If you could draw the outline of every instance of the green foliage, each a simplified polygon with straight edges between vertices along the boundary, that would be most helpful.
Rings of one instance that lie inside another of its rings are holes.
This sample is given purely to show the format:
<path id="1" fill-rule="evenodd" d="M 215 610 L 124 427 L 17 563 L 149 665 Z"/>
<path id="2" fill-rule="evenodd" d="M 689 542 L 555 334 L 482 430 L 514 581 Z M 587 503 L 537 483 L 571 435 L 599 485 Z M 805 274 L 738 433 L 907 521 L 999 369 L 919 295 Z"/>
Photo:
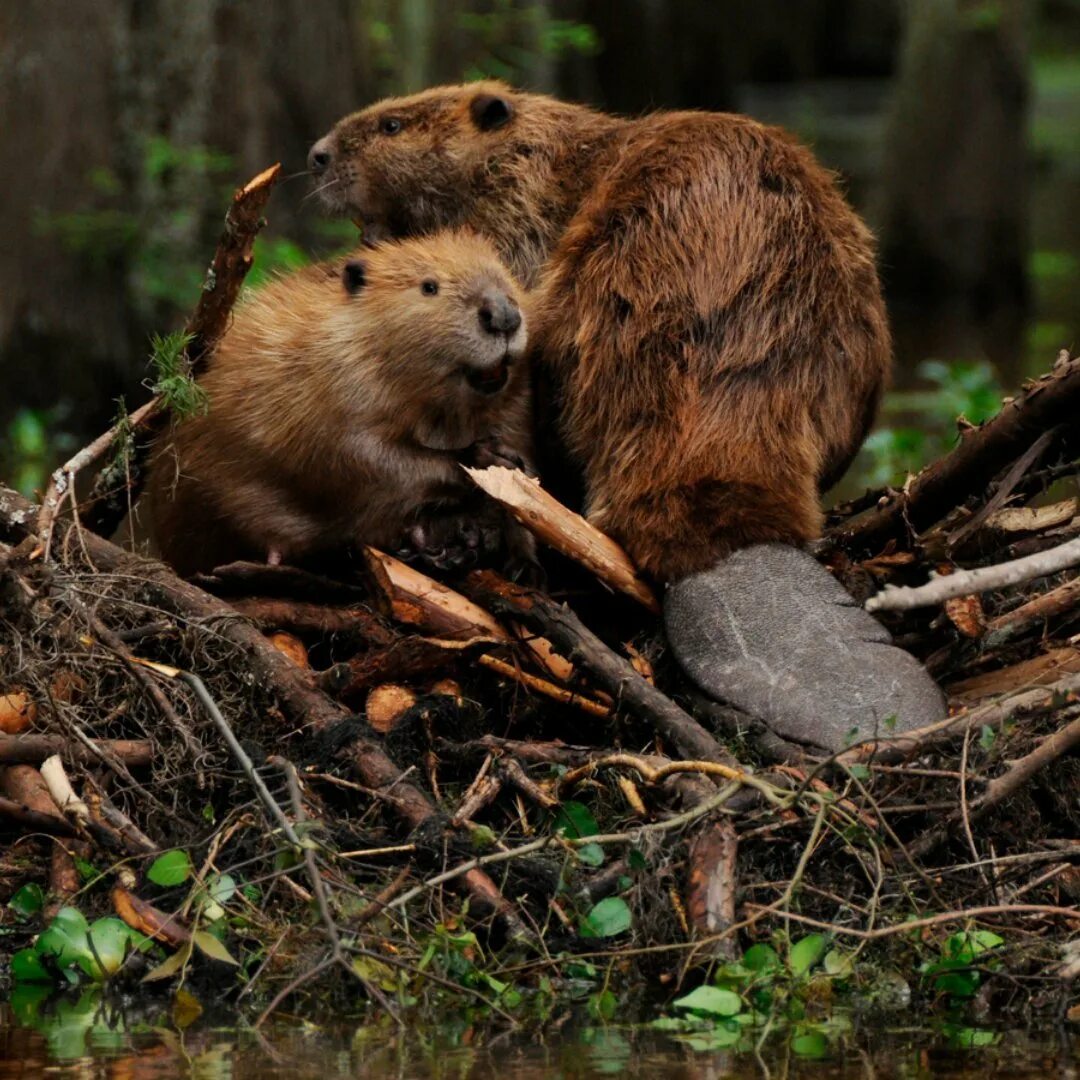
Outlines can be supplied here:
<path id="1" fill-rule="evenodd" d="M 20 888 L 10 899 L 7 906 L 12 909 L 20 920 L 26 920 L 39 914 L 43 909 L 45 897 L 41 886 L 36 883 L 30 883 Z"/>
<path id="2" fill-rule="evenodd" d="M 216 228 L 218 208 L 227 204 L 233 163 L 230 156 L 203 145 L 180 146 L 157 134 L 143 138 L 137 170 L 125 185 L 113 171 L 99 166 L 88 173 L 87 182 L 97 205 L 66 214 L 39 214 L 36 223 L 38 230 L 53 237 L 93 273 L 118 268 L 126 274 L 132 304 L 145 317 L 158 317 L 190 308 L 202 281 L 206 248 L 211 241 L 210 228 Z"/>
<path id="3" fill-rule="evenodd" d="M 567 800 L 561 804 L 555 814 L 553 828 L 556 833 L 562 833 L 572 840 L 597 835 L 600 831 L 595 818 L 589 808 L 579 801 Z"/>
<path id="4" fill-rule="evenodd" d="M 186 351 L 192 337 L 181 330 L 164 336 L 154 334 L 151 340 L 152 347 L 151 364 L 154 372 L 153 393 L 161 395 L 168 409 L 180 419 L 206 412 L 208 405 L 207 394 L 189 374 Z"/>
<path id="5" fill-rule="evenodd" d="M 89 925 L 84 915 L 72 906 L 60 910 L 46 929 L 40 934 L 32 947 L 16 953 L 12 960 L 12 975 L 17 983 L 56 983 L 76 985 L 85 977 L 97 982 L 104 982 L 118 973 L 132 949 L 144 951 L 152 947 L 152 942 L 116 918 L 106 916 Z"/>
<path id="6" fill-rule="evenodd" d="M 942 944 L 939 958 L 922 964 L 920 970 L 924 979 L 934 993 L 962 1000 L 973 998 L 985 979 L 985 971 L 996 967 L 996 960 L 990 954 L 1004 944 L 1004 939 L 995 933 L 984 930 L 967 930 L 950 935 Z"/>
<path id="7" fill-rule="evenodd" d="M 598 902 L 580 921 L 579 932 L 583 938 L 602 938 L 613 937 L 626 932 L 632 924 L 632 914 L 625 900 L 619 897 L 608 897 Z"/>
<path id="8" fill-rule="evenodd" d="M 190 858 L 186 851 L 179 849 L 175 849 L 164 853 L 156 858 L 147 871 L 146 877 L 153 883 L 162 887 L 171 887 L 181 884 L 189 878 L 193 870 Z"/>
<path id="9" fill-rule="evenodd" d="M 543 58 L 557 60 L 572 54 L 591 56 L 599 52 L 600 42 L 594 28 L 584 23 L 550 17 L 544 5 L 516 3 L 512 0 L 494 0 L 490 10 L 485 12 L 463 12 L 458 17 L 458 26 L 473 37 L 475 57 L 464 73 L 466 81 L 488 78 L 498 78 L 514 84 L 525 81 L 535 63 L 532 48 Z"/>
<path id="10" fill-rule="evenodd" d="M 253 251 L 254 262 L 245 280 L 245 288 L 256 289 L 279 276 L 292 272 L 310 264 L 312 260 L 306 251 L 293 241 L 283 237 L 269 237 L 262 234 L 256 239 Z M 350 225 L 350 231 L 355 239 L 355 228 Z"/>
<path id="11" fill-rule="evenodd" d="M 26 497 L 32 498 L 46 486 L 50 469 L 74 446 L 74 440 L 69 434 L 57 429 L 63 420 L 65 410 L 59 407 L 46 410 L 23 408 L 15 412 L 5 431 L 0 432 L 0 476 L 4 476 L 13 487 Z"/>
<path id="12" fill-rule="evenodd" d="M 933 389 L 890 393 L 886 398 L 882 414 L 887 417 L 917 416 L 920 426 L 901 425 L 878 428 L 866 441 L 856 470 L 861 480 L 871 487 L 901 484 L 907 474 L 917 472 L 926 464 L 947 452 L 955 442 L 957 417 L 964 417 L 969 423 L 978 424 L 995 415 L 1001 407 L 1002 389 L 992 366 L 984 361 L 956 361 L 949 363 L 930 359 L 919 366 L 918 373 Z"/>

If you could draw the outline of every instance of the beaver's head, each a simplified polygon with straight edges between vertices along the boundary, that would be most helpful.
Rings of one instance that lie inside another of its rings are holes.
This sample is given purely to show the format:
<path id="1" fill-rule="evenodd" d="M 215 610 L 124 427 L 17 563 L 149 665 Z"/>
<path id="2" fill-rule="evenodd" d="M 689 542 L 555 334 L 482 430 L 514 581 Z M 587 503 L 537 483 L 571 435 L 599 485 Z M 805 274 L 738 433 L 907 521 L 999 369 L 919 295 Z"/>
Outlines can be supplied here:
<path id="1" fill-rule="evenodd" d="M 480 190 L 495 184 L 501 159 L 515 153 L 515 130 L 520 124 L 520 109 L 529 95 L 517 95 L 501 82 L 482 82 L 463 86 L 439 87 L 413 96 L 385 100 L 343 119 L 311 148 L 308 161 L 324 204 L 331 210 L 353 216 L 363 225 L 365 240 L 376 241 L 387 235 L 408 236 L 468 222 L 470 206 Z"/>
<path id="2" fill-rule="evenodd" d="M 527 382 L 521 363 L 527 338 L 520 290 L 489 242 L 467 231 L 443 232 L 428 237 L 380 243 L 345 262 L 341 276 L 347 300 L 341 318 L 351 311 L 363 316 L 353 324 L 363 327 L 363 348 L 373 378 L 364 391 L 377 395 L 395 427 L 411 432 L 419 443 L 434 449 L 461 449 L 477 439 L 477 423 L 503 408 L 504 400 L 525 389 Z"/>

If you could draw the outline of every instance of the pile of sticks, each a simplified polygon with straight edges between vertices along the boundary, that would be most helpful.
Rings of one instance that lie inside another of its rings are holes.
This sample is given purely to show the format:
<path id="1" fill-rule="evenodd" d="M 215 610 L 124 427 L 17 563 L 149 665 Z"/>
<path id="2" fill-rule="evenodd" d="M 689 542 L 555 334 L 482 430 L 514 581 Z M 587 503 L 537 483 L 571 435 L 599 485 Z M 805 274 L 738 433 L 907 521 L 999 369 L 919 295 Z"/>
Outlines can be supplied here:
<path id="1" fill-rule="evenodd" d="M 109 895 L 117 915 L 174 949 L 186 942 L 184 920 L 141 897 L 137 869 L 170 844 L 200 851 L 206 868 L 294 855 L 287 867 L 266 873 L 280 896 L 317 909 L 318 958 L 265 974 L 279 982 L 268 1011 L 311 977 L 337 967 L 391 1008 L 358 957 L 403 958 L 422 918 L 438 923 L 444 887 L 465 898 L 469 918 L 545 967 L 553 940 L 581 950 L 581 912 L 616 892 L 629 897 L 638 917 L 623 949 L 636 956 L 645 940 L 678 965 L 724 957 L 774 924 L 808 923 L 863 942 L 978 919 L 1046 944 L 1058 974 L 1077 973 L 1054 949 L 1077 927 L 1080 892 L 1080 576 L 1080 506 L 1076 494 L 1080 361 L 1065 355 L 980 428 L 962 426 L 957 448 L 904 485 L 836 508 L 816 554 L 947 687 L 952 709 L 944 722 L 894 738 L 888 733 L 830 756 L 778 747 L 757 719 L 697 698 L 664 654 L 655 595 L 618 546 L 512 469 L 470 471 L 474 481 L 558 554 L 549 581 L 570 588 L 569 603 L 480 569 L 448 584 L 370 548 L 347 576 L 323 577 L 295 568 L 236 563 L 189 581 L 104 539 L 137 496 L 146 446 L 166 417 L 156 398 L 58 469 L 39 505 L 0 486 L 0 823 L 9 836 L 42 835 L 53 908 L 78 891 L 77 856 L 124 866 Z M 193 374 L 225 328 L 277 173 L 276 166 L 237 192 L 203 297 L 188 327 Z M 619 827 L 588 836 L 556 828 L 560 806 L 593 798 Z M 100 465 L 120 436 L 130 439 L 122 468 L 103 469 L 89 494 L 76 500 L 78 474 Z M 216 803 L 214 825 L 189 812 L 199 798 Z M 591 844 L 609 853 L 602 866 L 580 855 Z M 365 897 L 345 915 L 342 895 Z"/>

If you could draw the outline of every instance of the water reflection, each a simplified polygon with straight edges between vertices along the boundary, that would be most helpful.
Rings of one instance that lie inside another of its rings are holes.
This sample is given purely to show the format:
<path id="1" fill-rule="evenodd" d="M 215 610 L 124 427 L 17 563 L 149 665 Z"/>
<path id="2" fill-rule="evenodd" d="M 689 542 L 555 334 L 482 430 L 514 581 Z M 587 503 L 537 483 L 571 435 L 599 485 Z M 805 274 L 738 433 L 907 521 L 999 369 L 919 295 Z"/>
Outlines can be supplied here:
<path id="1" fill-rule="evenodd" d="M 124 1078 L 191 1076 L 208 1079 L 257 1077 L 389 1077 L 444 1078 L 649 1076 L 690 1078 L 811 1077 L 1077 1077 L 1077 1040 L 1062 1030 L 1034 1033 L 936 1023 L 933 1027 L 907 1016 L 843 1027 L 841 1037 L 811 1044 L 794 1029 L 765 1039 L 760 1051 L 710 1047 L 699 1039 L 676 1039 L 646 1028 L 588 1026 L 569 1016 L 535 1031 L 492 1029 L 461 1018 L 435 1027 L 409 1026 L 402 1030 L 385 1018 L 351 1025 L 338 1020 L 323 1025 L 295 1018 L 281 1018 L 258 1032 L 197 1008 L 109 1006 L 92 993 L 56 1001 L 12 1001 L 0 1007 L 0 1078 L 54 1075 Z"/>

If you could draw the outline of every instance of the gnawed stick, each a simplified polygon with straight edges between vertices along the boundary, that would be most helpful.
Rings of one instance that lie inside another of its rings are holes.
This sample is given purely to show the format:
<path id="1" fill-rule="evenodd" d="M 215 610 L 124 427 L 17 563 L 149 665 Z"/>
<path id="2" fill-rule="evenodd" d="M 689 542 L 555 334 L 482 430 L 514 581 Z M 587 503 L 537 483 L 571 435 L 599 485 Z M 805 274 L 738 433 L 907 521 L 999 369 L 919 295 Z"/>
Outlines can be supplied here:
<path id="1" fill-rule="evenodd" d="M 935 605 L 951 598 L 1008 587 L 1058 572 L 1080 563 L 1080 537 L 1058 546 L 1026 557 L 991 566 L 959 571 L 955 573 L 936 577 L 926 584 L 918 587 L 900 587 L 888 585 L 879 593 L 869 598 L 864 605 L 867 611 L 906 610 Z"/>
<path id="2" fill-rule="evenodd" d="M 197 305 L 184 330 L 190 339 L 186 351 L 190 374 L 198 375 L 206 356 L 224 333 L 234 304 L 253 259 L 252 252 L 256 236 L 264 223 L 263 212 L 281 170 L 280 164 L 272 165 L 236 191 L 225 219 L 225 227 L 206 276 Z M 165 403 L 159 394 L 81 450 L 52 474 L 38 516 L 38 533 L 46 558 L 50 552 L 53 527 L 63 497 L 71 488 L 79 471 L 102 459 L 119 437 L 141 438 L 154 432 L 166 412 Z M 125 500 L 118 499 L 111 487 L 119 481 L 109 469 L 102 470 L 81 513 L 82 522 L 105 536 L 113 531 L 138 493 L 140 482 L 140 456 L 145 454 L 145 446 L 136 448 L 136 460 L 127 463 L 124 476 Z"/>
<path id="3" fill-rule="evenodd" d="M 376 583 L 386 599 L 389 615 L 396 620 L 419 628 L 439 638 L 469 642 L 486 640 L 494 644 L 520 642 L 540 665 L 558 680 L 573 672 L 573 666 L 557 653 L 549 640 L 529 634 L 511 635 L 491 614 L 462 595 L 393 557 L 370 547 L 364 553 Z"/>
<path id="4" fill-rule="evenodd" d="M 1077 577 L 990 621 L 984 641 L 987 648 L 993 648 L 1013 640 L 1038 625 L 1080 606 L 1080 577 Z"/>
<path id="5" fill-rule="evenodd" d="M 463 466 L 473 481 L 491 497 L 501 504 L 526 528 L 540 540 L 584 566 L 610 587 L 631 597 L 655 614 L 660 612 L 659 603 L 651 587 L 641 578 L 626 552 L 615 542 L 579 515 L 564 506 L 540 486 L 539 480 L 531 478 L 519 470 L 498 466 L 480 469 Z"/>

